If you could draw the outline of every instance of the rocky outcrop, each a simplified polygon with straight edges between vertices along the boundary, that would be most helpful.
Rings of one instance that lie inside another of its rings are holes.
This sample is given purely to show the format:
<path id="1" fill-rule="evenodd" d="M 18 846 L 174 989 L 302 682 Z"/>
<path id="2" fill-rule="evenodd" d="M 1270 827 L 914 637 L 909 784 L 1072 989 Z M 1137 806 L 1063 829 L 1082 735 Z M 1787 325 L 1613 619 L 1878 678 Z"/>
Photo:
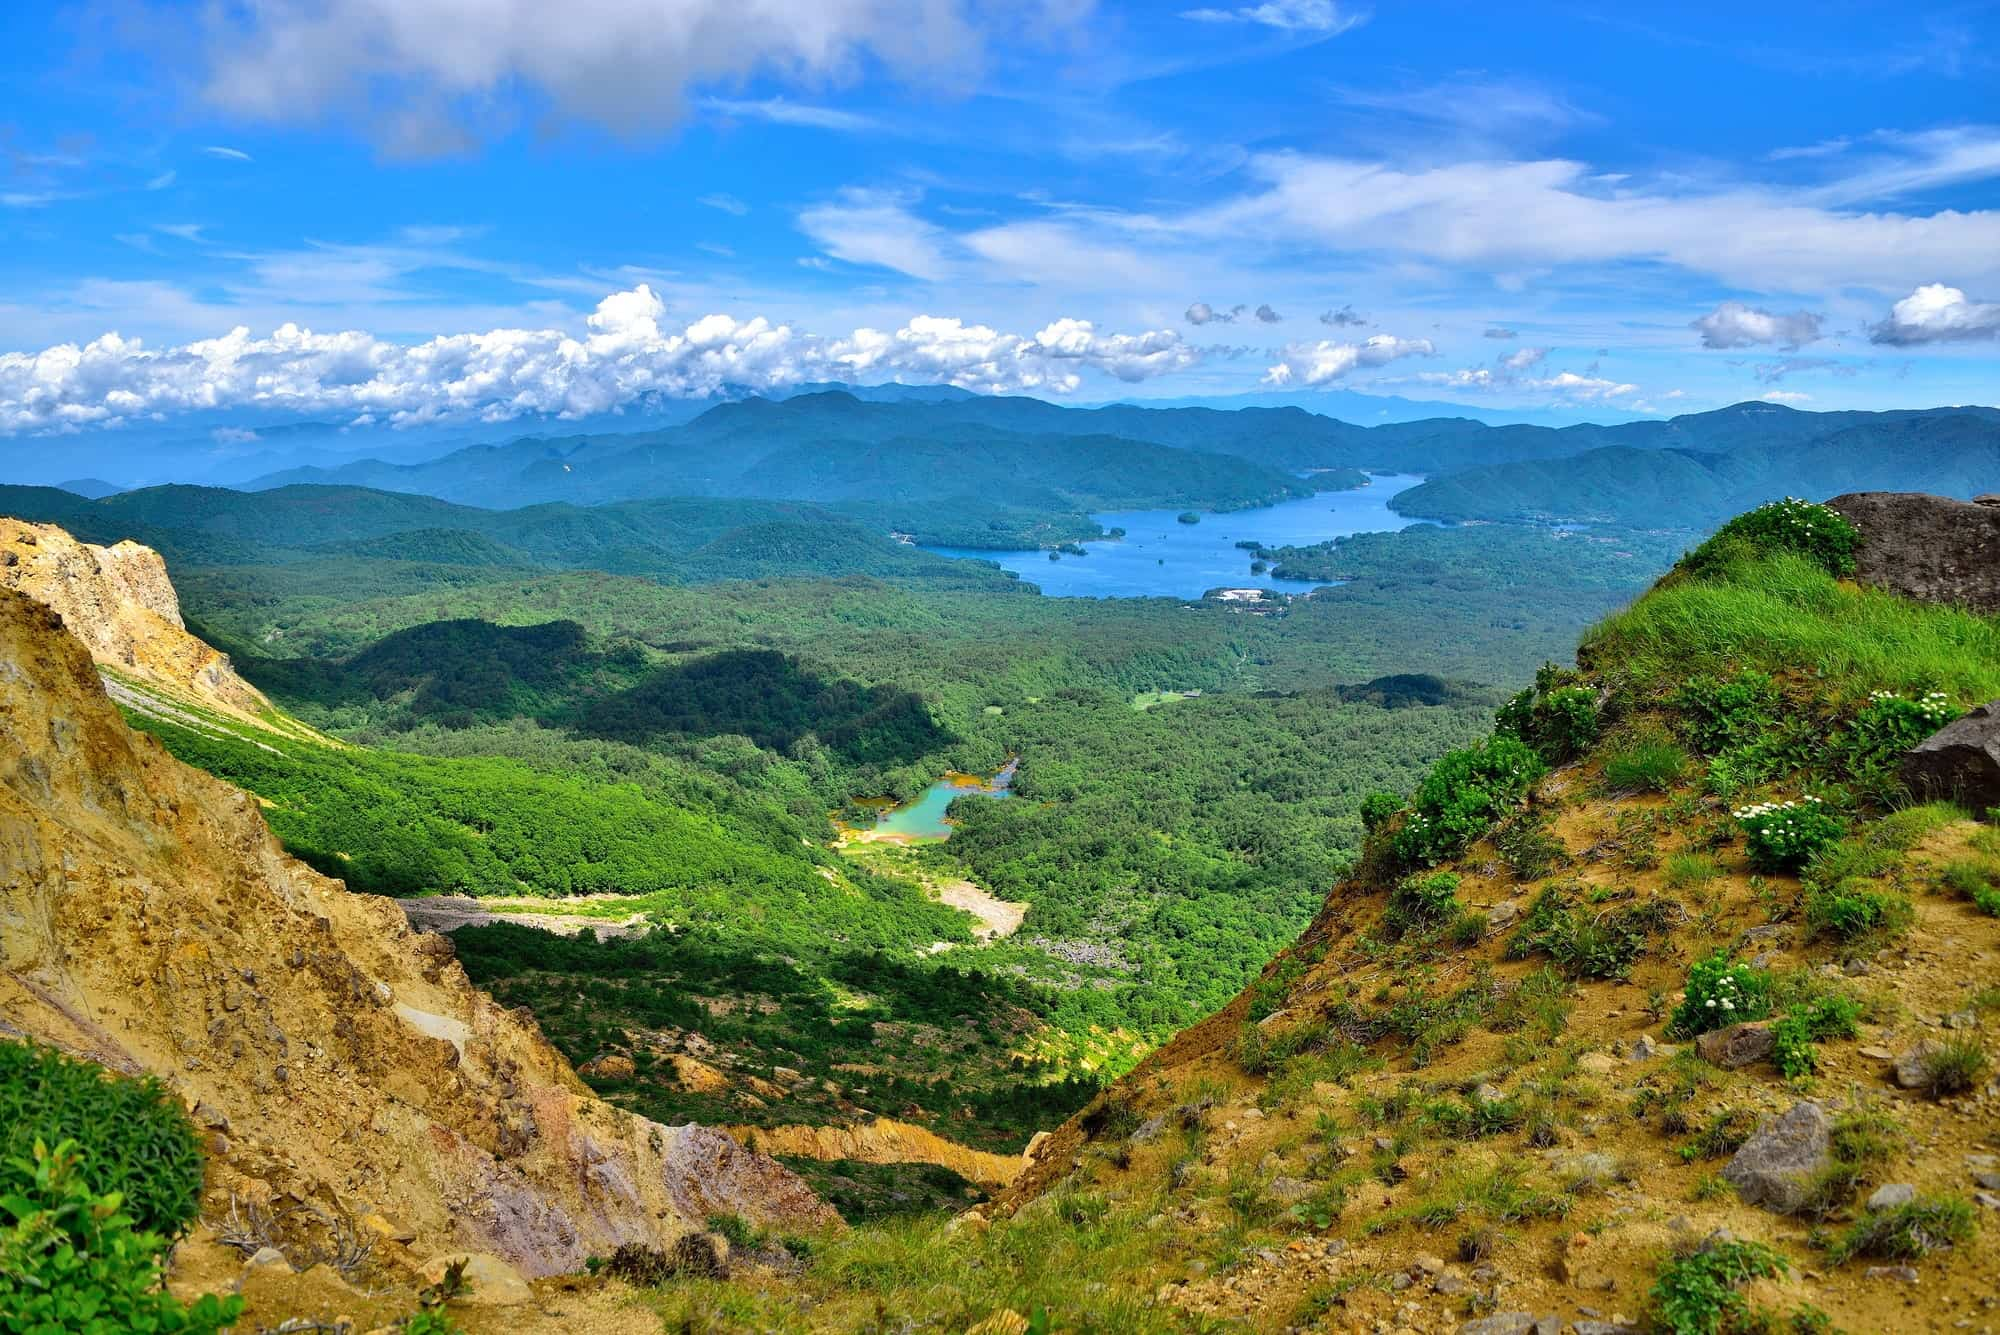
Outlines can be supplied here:
<path id="1" fill-rule="evenodd" d="M 1933 735 L 1904 756 L 1900 775 L 1911 790 L 1923 796 L 1954 799 L 1976 814 L 2000 807 L 2000 700 L 1978 707 Z"/>
<path id="2" fill-rule="evenodd" d="M 1738 1150 L 1724 1169 L 1723 1176 L 1733 1184 L 1743 1202 L 1783 1214 L 1794 1213 L 1805 1205 L 1814 1177 L 1827 1166 L 1831 1156 L 1831 1121 L 1821 1104 L 1802 1100 L 1778 1118 L 1765 1122 Z"/>
<path id="3" fill-rule="evenodd" d="M 865 1124 L 847 1127 L 827 1126 L 731 1127 L 729 1133 L 765 1152 L 823 1160 L 850 1160 L 877 1164 L 928 1163 L 946 1167 L 969 1181 L 991 1188 L 1005 1187 L 1020 1174 L 1026 1156 L 1008 1156 L 975 1150 L 939 1136 L 925 1128 L 884 1118 L 877 1118 Z"/>
<path id="4" fill-rule="evenodd" d="M 266 727 L 275 712 L 267 699 L 236 673 L 226 656 L 186 631 L 177 597 L 160 554 L 131 540 L 104 547 L 81 542 L 59 527 L 0 518 L 0 587 L 17 590 L 60 613 L 66 627 L 87 647 L 93 660 L 114 675 L 149 684 L 180 701 Z"/>
<path id="5" fill-rule="evenodd" d="M 1974 503 L 1923 493 L 1861 492 L 1838 496 L 1826 503 L 1860 529 L 1856 577 L 1861 582 L 1924 602 L 1962 606 L 1984 613 L 2000 612 L 2000 498 L 1984 496 Z"/>
<path id="6" fill-rule="evenodd" d="M 176 1091 L 212 1135 L 211 1208 L 227 1210 L 229 1193 L 393 1220 L 417 1257 L 450 1250 L 491 1253 L 531 1277 L 571 1270 L 627 1241 L 666 1246 L 719 1211 L 792 1227 L 838 1220 L 796 1175 L 713 1129 L 662 1126 L 597 1100 L 528 1018 L 502 1008 L 468 982 L 446 938 L 412 931 L 394 902 L 349 892 L 282 853 L 250 796 L 182 764 L 125 725 L 66 618 L 15 592 L 0 590 L 0 1009 L 10 1033 L 40 1039 L 125 1072 L 154 1072 Z"/>

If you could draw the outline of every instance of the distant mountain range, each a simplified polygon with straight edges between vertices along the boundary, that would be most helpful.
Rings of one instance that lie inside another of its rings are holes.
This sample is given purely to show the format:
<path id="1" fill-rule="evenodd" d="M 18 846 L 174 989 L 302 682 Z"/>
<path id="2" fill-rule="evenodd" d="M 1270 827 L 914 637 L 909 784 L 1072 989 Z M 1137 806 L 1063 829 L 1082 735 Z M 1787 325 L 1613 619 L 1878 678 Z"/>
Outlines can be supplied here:
<path id="1" fill-rule="evenodd" d="M 1570 438 L 1595 445 L 1567 458 L 1510 460 L 1442 475 L 1396 496 L 1392 507 L 1410 517 L 1440 520 L 1509 520 L 1616 524 L 1630 527 L 1707 529 L 1763 502 L 1792 495 L 1818 499 L 1856 490 L 1918 490 L 1964 498 L 2000 488 L 2000 410 L 1976 407 L 1876 413 L 1807 413 L 1769 404 L 1744 404 L 1694 417 L 1592 430 Z"/>

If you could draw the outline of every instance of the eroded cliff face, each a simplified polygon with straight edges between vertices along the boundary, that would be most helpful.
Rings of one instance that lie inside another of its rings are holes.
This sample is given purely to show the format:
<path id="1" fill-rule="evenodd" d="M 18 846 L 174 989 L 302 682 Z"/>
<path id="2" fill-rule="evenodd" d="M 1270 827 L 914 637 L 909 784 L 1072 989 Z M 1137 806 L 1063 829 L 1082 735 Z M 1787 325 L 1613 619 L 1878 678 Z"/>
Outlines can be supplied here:
<path id="1" fill-rule="evenodd" d="M 178 762 L 123 723 L 75 630 L 90 628 L 16 592 L 0 590 L 0 1034 L 45 1040 L 119 1070 L 155 1072 L 180 1094 L 212 1137 L 210 1209 L 227 1209 L 229 1196 L 304 1201 L 347 1216 L 384 1215 L 419 1256 L 454 1248 L 498 1254 L 531 1276 L 571 1270 L 626 1240 L 665 1244 L 719 1210 L 786 1226 L 838 1222 L 832 1211 L 784 1167 L 705 1127 L 666 1128 L 594 1098 L 531 1022 L 471 987 L 445 938 L 411 931 L 393 902 L 350 893 L 282 853 L 249 796 Z M 167 601 L 113 609 L 114 620 L 173 611 Z"/>
<path id="2" fill-rule="evenodd" d="M 104 547 L 81 542 L 59 527 L 0 518 L 0 587 L 17 590 L 60 613 L 68 629 L 87 647 L 93 660 L 113 674 L 152 685 L 172 697 L 245 721 L 265 722 L 275 713 L 266 697 L 236 674 L 227 657 L 186 631 L 176 594 L 160 554 L 131 540 Z"/>

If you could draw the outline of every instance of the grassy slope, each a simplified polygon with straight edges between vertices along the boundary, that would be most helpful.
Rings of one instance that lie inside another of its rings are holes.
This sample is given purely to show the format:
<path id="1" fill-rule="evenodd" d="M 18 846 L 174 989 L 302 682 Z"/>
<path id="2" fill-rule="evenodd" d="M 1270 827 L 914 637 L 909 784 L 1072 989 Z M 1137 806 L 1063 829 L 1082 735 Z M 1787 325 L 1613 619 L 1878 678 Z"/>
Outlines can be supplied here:
<path id="1" fill-rule="evenodd" d="M 1875 1053 L 1933 1035 L 1938 1014 L 1968 1008 L 1990 1051 L 2000 1010 L 1990 962 L 2000 950 L 2000 921 L 1966 899 L 1966 885 L 2000 880 L 2000 837 L 1951 808 L 1871 806 L 1845 767 L 1839 724 L 1813 723 L 1822 744 L 1755 787 L 1715 793 L 1735 770 L 1696 756 L 1663 793 L 1614 793 L 1604 777 L 1639 741 L 1690 725 L 1669 694 L 1692 673 L 1762 665 L 1778 674 L 1779 710 L 1738 744 L 1758 746 L 1794 718 L 1841 720 L 1874 689 L 1944 688 L 1961 706 L 1991 696 L 2000 677 L 1994 622 L 1857 591 L 1783 558 L 1738 564 L 1706 582 L 1673 581 L 1587 638 L 1592 683 L 1605 692 L 1604 737 L 1537 785 L 1534 801 L 1568 864 L 1523 876 L 1490 838 L 1451 861 L 1459 903 L 1520 911 L 1553 887 L 1585 927 L 1639 914 L 1638 952 L 1607 972 L 1584 956 L 1510 951 L 1518 931 L 1385 930 L 1384 911 L 1399 874 L 1377 863 L 1338 889 L 1307 936 L 1229 1007 L 1162 1050 L 1048 1142 L 1000 1221 L 952 1229 L 925 1223 L 866 1229 L 829 1246 L 804 1278 L 662 1294 L 667 1319 L 726 1329 L 857 1329 L 888 1314 L 967 1326 L 1005 1308 L 1100 1328 L 1167 1331 L 1230 1320 L 1267 1330 L 1323 1322 L 1449 1331 L 1481 1309 L 1642 1314 L 1657 1272 L 1716 1227 L 1771 1244 L 1792 1268 L 1788 1278 L 1750 1285 L 1744 1301 L 1782 1315 L 1809 1303 L 1856 1332 L 1949 1316 L 1943 1297 L 1989 1295 L 2000 1266 L 2000 1227 L 1913 1261 L 1923 1276 L 1915 1290 L 1863 1276 L 1869 1257 L 1838 1263 L 1815 1248 L 1814 1220 L 1750 1209 L 1717 1185 L 1716 1170 L 1755 1121 L 1810 1093 L 1838 1114 L 1850 1177 L 1824 1183 L 1818 1207 L 1830 1237 L 1848 1230 L 1873 1184 L 1910 1181 L 1921 1193 L 1964 1200 L 1971 1185 L 1965 1161 L 1999 1126 L 1990 1092 L 1935 1102 L 1891 1086 Z M 1788 1083 L 1769 1064 L 1723 1072 L 1692 1052 L 1628 1059 L 1631 1041 L 1661 1032 L 1691 963 L 1719 946 L 1761 955 L 1784 1006 L 1844 994 L 1861 1007 L 1859 1037 L 1817 1044 L 1818 1073 Z M 1799 877 L 1750 869 L 1731 803 L 1818 788 L 1847 813 L 1851 839 Z M 1909 899 L 1909 921 L 1844 938 L 1804 929 L 1813 889 L 1860 865 L 1866 888 Z M 1447 1257 L 1455 1293 L 1420 1281 L 1396 1295 L 1388 1282 L 1425 1252 Z M 1489 1083 L 1501 1092 L 1489 1115 L 1471 1091 Z"/>

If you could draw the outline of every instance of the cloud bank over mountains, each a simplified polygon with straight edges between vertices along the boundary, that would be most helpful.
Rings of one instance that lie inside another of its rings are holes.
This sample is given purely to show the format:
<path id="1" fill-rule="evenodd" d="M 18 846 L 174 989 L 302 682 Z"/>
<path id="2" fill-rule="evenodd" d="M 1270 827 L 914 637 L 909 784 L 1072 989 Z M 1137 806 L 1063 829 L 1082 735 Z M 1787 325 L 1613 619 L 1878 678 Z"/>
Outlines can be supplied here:
<path id="1" fill-rule="evenodd" d="M 80 428 L 191 411 L 242 408 L 348 415 L 357 421 L 409 424 L 454 418 L 500 421 L 523 415 L 578 417 L 614 411 L 653 396 L 700 397 L 730 388 L 765 390 L 825 379 L 951 384 L 981 392 L 1072 393 L 1088 371 L 1127 383 L 1190 367 L 1202 355 L 1173 330 L 1101 334 L 1089 321 L 1061 318 L 1026 336 L 950 318 L 919 316 L 893 332 L 864 328 L 834 339 L 763 319 L 711 314 L 678 326 L 666 321 L 666 306 L 647 284 L 604 297 L 579 338 L 557 330 L 496 329 L 401 345 L 354 330 L 321 335 L 288 323 L 262 339 L 241 327 L 217 338 L 157 349 L 110 333 L 83 346 L 63 344 L 34 353 L 0 354 L 0 432 L 16 433 Z"/>

